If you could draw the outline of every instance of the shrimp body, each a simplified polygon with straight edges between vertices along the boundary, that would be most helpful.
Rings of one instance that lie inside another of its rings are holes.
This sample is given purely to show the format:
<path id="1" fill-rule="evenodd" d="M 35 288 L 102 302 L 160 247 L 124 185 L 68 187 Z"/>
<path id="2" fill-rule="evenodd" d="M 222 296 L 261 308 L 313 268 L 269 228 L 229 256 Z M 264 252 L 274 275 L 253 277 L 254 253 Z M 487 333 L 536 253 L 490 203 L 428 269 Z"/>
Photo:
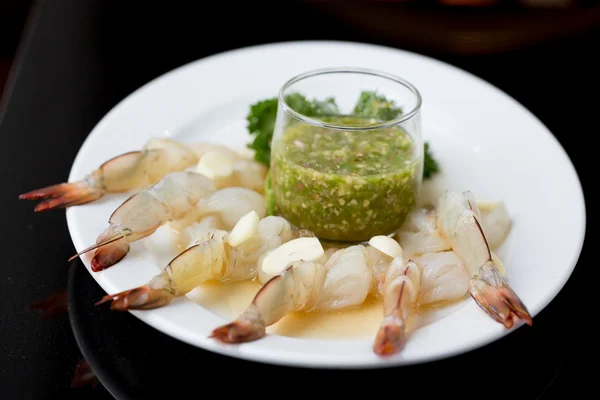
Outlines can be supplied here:
<path id="1" fill-rule="evenodd" d="M 508 214 L 508 211 L 504 202 L 496 201 L 494 202 L 478 202 L 478 209 L 480 213 L 480 221 L 490 247 L 493 250 L 498 248 L 503 242 L 507 236 L 511 226 L 511 220 Z"/>
<path id="2" fill-rule="evenodd" d="M 266 166 L 251 159 L 246 159 L 243 158 L 232 160 L 232 169 L 230 175 L 223 177 L 215 178 L 215 183 L 218 188 L 231 187 L 244 187 L 262 193 L 264 190 L 265 180 L 267 173 L 267 168 Z"/>
<path id="3" fill-rule="evenodd" d="M 122 154 L 109 160 L 77 182 L 58 184 L 39 189 L 20 195 L 20 199 L 43 200 L 34 208 L 36 212 L 84 204 L 100 199 L 107 193 L 119 193 L 131 190 L 145 188 L 156 183 L 172 172 L 182 171 L 198 162 L 196 154 L 188 147 L 178 142 L 168 138 L 151 138 L 140 151 L 134 151 Z"/>
<path id="4" fill-rule="evenodd" d="M 182 218 L 177 219 L 170 222 L 170 226 L 177 231 L 183 231 L 191 227 L 198 221 L 208 216 L 215 216 L 224 230 L 231 230 L 239 220 L 242 217 L 251 211 L 255 211 L 261 219 L 266 216 L 267 206 L 265 198 L 260 194 L 254 190 L 242 187 L 228 187 L 216 191 L 208 196 L 203 198 Z"/>
<path id="5" fill-rule="evenodd" d="M 228 280 L 243 280 L 253 278 L 256 274 L 256 266 L 259 259 L 264 253 L 277 247 L 293 238 L 291 226 L 285 219 L 275 216 L 270 216 L 260 220 L 256 234 L 245 241 L 236 246 L 232 246 L 227 242 L 228 232 L 224 230 L 212 228 L 210 223 L 198 227 L 187 249 L 174 258 L 161 273 L 152 278 L 148 284 L 136 288 L 112 295 L 105 296 L 98 304 L 106 301 L 113 300 L 111 308 L 116 310 L 145 309 L 161 307 L 169 303 L 176 297 L 185 295 L 206 281 L 213 280 L 223 281 Z"/>
<path id="6" fill-rule="evenodd" d="M 91 265 L 92 270 L 97 272 L 113 265 L 120 261 L 129 251 L 130 243 L 149 236 L 165 223 L 185 216 L 195 205 L 199 200 L 208 196 L 216 190 L 211 180 L 203 175 L 190 172 L 173 172 L 148 189 L 132 196 L 118 207 L 109 219 L 109 226 L 97 237 L 96 244 L 71 257 L 73 258 L 91 250 L 95 250 Z"/>
<path id="7" fill-rule="evenodd" d="M 224 225 L 226 230 L 231 230 L 240 219 L 250 211 L 255 211 L 262 219 L 266 214 L 267 206 L 266 201 L 263 196 L 256 191 L 245 187 L 229 187 L 218 190 L 213 194 L 200 203 L 194 212 L 198 212 L 203 215 L 218 215 Z"/>
<path id="8" fill-rule="evenodd" d="M 221 144 L 208 142 L 199 142 L 197 143 L 190 143 L 188 146 L 195 154 L 198 160 L 199 160 L 205 155 L 209 153 L 218 153 L 234 161 L 239 160 L 244 158 L 243 156 L 234 150 L 227 146 Z"/>
<path id="9" fill-rule="evenodd" d="M 268 167 L 251 158 L 245 157 L 221 145 L 215 145 L 209 146 L 203 145 L 198 154 L 199 156 L 199 161 L 196 167 L 196 172 L 202 173 L 214 180 L 216 187 L 220 189 L 227 187 L 245 187 L 263 193 Z"/>
<path id="10" fill-rule="evenodd" d="M 448 250 L 452 247 L 443 235 L 437 230 L 437 214 L 436 210 L 421 208 L 416 208 L 408 215 L 406 220 L 396 235 L 398 240 L 402 244 L 403 253 L 408 257 L 416 257 L 423 254 Z"/>
<path id="11" fill-rule="evenodd" d="M 459 256 L 470 277 L 470 293 L 477 304 L 495 320 L 501 323 L 507 328 L 511 328 L 517 319 L 522 319 L 526 324 L 532 325 L 531 316 L 517 295 L 501 277 L 498 267 L 498 261 L 491 250 L 481 224 L 479 207 L 473 207 L 473 202 L 468 200 L 473 196 L 468 192 L 462 194 L 447 192 L 439 198 L 438 209 L 438 226 L 440 230 L 452 246 L 453 251 Z"/>
<path id="12" fill-rule="evenodd" d="M 366 252 L 366 246 L 360 245 L 356 245 L 334 252 L 324 265 L 325 275 L 325 279 L 320 286 L 315 287 L 318 291 L 318 295 L 314 310 L 321 311 L 333 311 L 348 308 L 362 304 L 366 299 L 369 294 L 376 292 L 377 288 L 374 278 L 373 269 L 369 263 L 369 259 Z"/>
<path id="13" fill-rule="evenodd" d="M 420 267 L 422 271 L 420 292 L 418 301 L 419 305 L 428 305 L 454 301 L 464 297 L 469 293 L 469 288 L 470 276 L 464 268 L 461 260 L 455 252 L 451 251 L 426 253 L 415 259 L 416 264 Z"/>
<path id="14" fill-rule="evenodd" d="M 259 291 L 251 303 L 241 316 L 231 323 L 214 330 L 211 337 L 225 343 L 239 343 L 262 338 L 265 334 L 267 327 L 277 322 L 286 315 L 293 312 L 332 311 L 350 308 L 361 305 L 370 294 L 376 294 L 379 287 L 376 277 L 382 275 L 379 268 L 392 258 L 379 252 L 380 256 L 369 246 L 356 245 L 341 249 L 329 251 L 322 257 L 314 261 L 293 261 L 278 275 L 269 280 Z"/>
<path id="15" fill-rule="evenodd" d="M 263 255 L 267 254 L 285 243 L 297 237 L 297 230 L 293 230 L 288 221 L 281 217 L 277 216 L 268 216 L 260 219 L 257 230 L 257 234 L 237 246 L 237 263 L 245 266 L 248 278 L 254 278 L 258 271 L 259 261 Z M 240 279 L 237 274 L 232 278 Z"/>

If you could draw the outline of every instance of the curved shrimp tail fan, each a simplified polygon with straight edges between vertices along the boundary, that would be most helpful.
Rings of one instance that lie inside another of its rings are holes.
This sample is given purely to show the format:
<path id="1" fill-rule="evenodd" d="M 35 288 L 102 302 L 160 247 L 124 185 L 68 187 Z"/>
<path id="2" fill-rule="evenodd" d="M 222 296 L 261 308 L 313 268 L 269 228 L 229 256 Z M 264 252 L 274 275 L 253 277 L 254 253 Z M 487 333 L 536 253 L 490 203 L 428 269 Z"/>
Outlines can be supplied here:
<path id="1" fill-rule="evenodd" d="M 496 269 L 488 269 L 484 266 L 480 275 L 472 280 L 471 285 L 471 295 L 477 304 L 489 315 L 496 321 L 503 324 L 508 329 L 512 328 L 515 322 L 520 319 L 530 326 L 532 325 L 532 318 L 529 312 L 518 296 L 509 285 L 505 283 L 499 275 Z"/>
<path id="2" fill-rule="evenodd" d="M 91 268 L 93 272 L 98 272 L 107 268 L 119 262 L 128 252 L 130 247 L 126 237 L 129 235 L 125 233 L 113 233 L 109 234 L 103 234 L 97 243 L 81 251 L 69 258 L 68 262 L 84 254 L 93 250 L 96 250 L 91 262 Z"/>
<path id="3" fill-rule="evenodd" d="M 104 196 L 104 190 L 94 187 L 89 186 L 85 181 L 70 183 L 62 183 L 35 190 L 19 195 L 19 199 L 30 200 L 41 200 L 34 209 L 35 212 L 39 212 L 49 210 L 85 204 L 96 200 Z"/>
<path id="4" fill-rule="evenodd" d="M 124 311 L 139 309 L 149 309 L 161 307 L 170 303 L 174 297 L 172 293 L 165 289 L 153 289 L 146 285 L 114 294 L 105 296 L 94 305 L 97 306 L 112 300 L 111 307 L 112 310 Z"/>
<path id="5" fill-rule="evenodd" d="M 403 322 L 389 315 L 389 318 L 385 318 L 377 333 L 373 346 L 373 351 L 380 356 L 389 356 L 397 353 L 402 350 L 406 342 L 405 326 Z"/>
<path id="6" fill-rule="evenodd" d="M 244 321 L 238 320 L 215 329 L 209 337 L 209 338 L 213 338 L 223 343 L 240 343 L 252 341 L 262 338 L 265 334 L 265 327 L 248 321 Z"/>
<path id="7" fill-rule="evenodd" d="M 266 335 L 266 326 L 265 322 L 261 316 L 259 310 L 253 302 L 238 319 L 230 323 L 215 329 L 209 337 L 217 340 L 222 343 L 239 343 L 252 341 L 260 339 Z"/>

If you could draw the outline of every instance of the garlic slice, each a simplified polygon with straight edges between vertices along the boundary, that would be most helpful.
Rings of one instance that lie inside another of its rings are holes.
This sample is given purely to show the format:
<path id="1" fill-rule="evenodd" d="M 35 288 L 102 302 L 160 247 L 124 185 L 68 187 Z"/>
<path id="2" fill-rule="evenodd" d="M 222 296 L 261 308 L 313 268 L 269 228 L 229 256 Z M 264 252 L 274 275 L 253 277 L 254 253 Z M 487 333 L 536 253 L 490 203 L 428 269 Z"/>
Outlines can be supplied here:
<path id="1" fill-rule="evenodd" d="M 211 179 L 217 179 L 231 176 L 233 172 L 233 160 L 227 155 L 222 152 L 216 151 L 207 151 L 201 158 L 196 167 L 196 171 L 206 176 Z"/>
<path id="2" fill-rule="evenodd" d="M 387 255 L 393 258 L 398 257 L 402 257 L 402 249 L 399 243 L 395 240 L 387 236 L 382 235 L 372 237 L 369 241 L 369 245 L 373 247 Z"/>
<path id="3" fill-rule="evenodd" d="M 267 283 L 268 281 L 274 277 L 273 275 L 265 273 L 262 268 L 264 261 L 269 255 L 275 251 L 275 249 L 271 249 L 261 255 L 257 261 L 257 273 L 258 281 L 263 285 Z"/>
<path id="4" fill-rule="evenodd" d="M 231 246 L 237 246 L 250 238 L 256 234 L 258 228 L 259 220 L 259 215 L 253 210 L 241 217 L 231 231 L 228 236 L 228 241 Z"/>
<path id="5" fill-rule="evenodd" d="M 262 261 L 261 270 L 264 277 L 272 277 L 278 275 L 287 267 L 290 262 L 303 260 L 306 261 L 312 261 L 317 259 L 324 254 L 324 250 L 319 240 L 314 237 L 301 237 L 285 243 L 268 254 Z"/>

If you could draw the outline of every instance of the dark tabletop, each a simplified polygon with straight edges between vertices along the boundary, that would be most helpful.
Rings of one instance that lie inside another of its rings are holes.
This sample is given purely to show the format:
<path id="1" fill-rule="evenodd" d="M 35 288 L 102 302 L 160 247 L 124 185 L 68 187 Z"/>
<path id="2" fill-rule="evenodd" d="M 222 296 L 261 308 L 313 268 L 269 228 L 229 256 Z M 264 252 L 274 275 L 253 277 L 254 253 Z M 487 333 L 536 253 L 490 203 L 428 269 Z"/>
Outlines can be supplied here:
<path id="1" fill-rule="evenodd" d="M 65 180 L 78 149 L 92 128 L 116 103 L 145 83 L 177 66 L 222 51 L 261 43 L 307 39 L 336 39 L 391 44 L 384 39 L 371 37 L 297 3 L 286 10 L 253 2 L 241 2 L 232 15 L 230 2 L 211 4 L 212 10 L 200 7 L 200 3 L 97 1 L 64 0 L 60 2 L 38 2 L 30 18 L 2 104 L 0 118 L 0 163 L 3 181 L 0 241 L 2 248 L 0 280 L 0 342 L 2 346 L 0 377 L 0 398 L 79 398 L 102 399 L 114 397 L 161 398 L 168 390 L 168 382 L 182 378 L 177 385 L 202 390 L 213 382 L 196 382 L 212 375 L 236 383 L 236 368 L 284 372 L 291 381 L 299 379 L 294 370 L 239 361 L 193 349 L 156 332 L 127 313 L 109 317 L 104 310 L 91 307 L 89 302 L 103 293 L 79 262 L 66 263 L 73 250 L 63 211 L 34 214 L 32 203 L 16 200 L 19 193 Z M 558 296 L 535 318 L 533 327 L 524 327 L 493 344 L 449 360 L 407 368 L 359 372 L 357 376 L 377 397 L 383 389 L 398 397 L 410 393 L 453 393 L 468 398 L 504 396 L 515 398 L 568 398 L 596 383 L 589 375 L 592 350 L 597 348 L 594 328 L 596 283 L 591 275 L 598 266 L 589 247 L 591 225 L 589 221 L 586 244 L 574 273 Z M 458 56 L 427 53 L 476 74 L 507 92 L 540 118 L 556 136 L 574 162 L 584 188 L 590 220 L 590 185 L 597 182 L 593 140 L 599 131 L 593 122 L 598 113 L 598 75 L 600 64 L 597 57 L 599 29 L 503 54 Z M 313 371 L 337 386 L 353 389 L 357 384 L 325 375 L 339 372 Z M 88 368 L 93 368 L 101 383 L 78 385 Z M 46 318 L 30 305 L 46 298 Z M 536 165 L 524 173 L 535 179 Z M 549 219 L 548 229 L 562 229 Z M 263 389 L 270 379 L 263 376 L 260 382 Z M 266 7 L 277 15 L 266 17 Z M 208 370 L 191 374 L 190 368 Z"/>

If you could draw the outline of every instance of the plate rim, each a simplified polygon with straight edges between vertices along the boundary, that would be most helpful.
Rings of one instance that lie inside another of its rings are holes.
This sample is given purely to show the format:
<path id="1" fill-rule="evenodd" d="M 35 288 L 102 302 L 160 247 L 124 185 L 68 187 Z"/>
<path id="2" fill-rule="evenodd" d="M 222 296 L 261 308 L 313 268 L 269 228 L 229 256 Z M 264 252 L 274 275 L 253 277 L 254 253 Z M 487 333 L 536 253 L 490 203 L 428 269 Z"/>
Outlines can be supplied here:
<path id="1" fill-rule="evenodd" d="M 199 64 L 208 63 L 216 59 L 229 57 L 249 52 L 275 49 L 280 47 L 322 45 L 362 47 L 380 51 L 402 53 L 437 65 L 462 75 L 511 102 L 513 106 L 542 128 L 565 159 L 574 179 L 574 183 L 578 190 L 578 198 L 581 214 L 581 227 L 573 258 L 559 276 L 560 284 L 555 286 L 553 293 L 546 293 L 547 301 L 543 301 L 539 310 L 531 315 L 534 316 L 546 308 L 557 296 L 568 282 L 578 263 L 582 252 L 587 228 L 587 213 L 585 197 L 580 177 L 571 158 L 556 136 L 552 132 L 535 114 L 514 98 L 504 91 L 491 83 L 468 71 L 449 63 L 430 56 L 407 50 L 368 42 L 335 40 L 297 40 L 265 43 L 227 50 L 196 59 L 181 65 L 151 79 L 124 97 L 99 119 L 82 143 L 72 163 L 68 178 L 69 182 L 77 178 L 76 173 L 80 158 L 84 156 L 91 140 L 115 114 L 154 87 L 168 81 L 174 76 Z M 308 362 L 288 356 L 279 358 L 273 353 L 238 352 L 234 349 L 221 346 L 204 347 L 190 341 L 184 333 L 162 330 L 149 318 L 142 317 L 143 311 L 128 311 L 147 325 L 192 346 L 231 357 L 270 364 L 310 368 L 349 368 L 353 369 L 393 367 L 431 362 L 470 352 L 494 342 L 510 334 L 524 324 L 520 323 L 509 329 L 490 333 L 457 349 L 443 351 L 419 358 L 372 362 L 366 360 L 355 362 L 351 359 L 337 358 L 333 361 L 315 360 Z M 66 209 L 67 227 L 74 247 L 76 242 L 73 215 Z M 98 285 L 102 286 L 90 270 L 86 268 Z M 358 343 L 364 340 L 354 340 Z"/>

